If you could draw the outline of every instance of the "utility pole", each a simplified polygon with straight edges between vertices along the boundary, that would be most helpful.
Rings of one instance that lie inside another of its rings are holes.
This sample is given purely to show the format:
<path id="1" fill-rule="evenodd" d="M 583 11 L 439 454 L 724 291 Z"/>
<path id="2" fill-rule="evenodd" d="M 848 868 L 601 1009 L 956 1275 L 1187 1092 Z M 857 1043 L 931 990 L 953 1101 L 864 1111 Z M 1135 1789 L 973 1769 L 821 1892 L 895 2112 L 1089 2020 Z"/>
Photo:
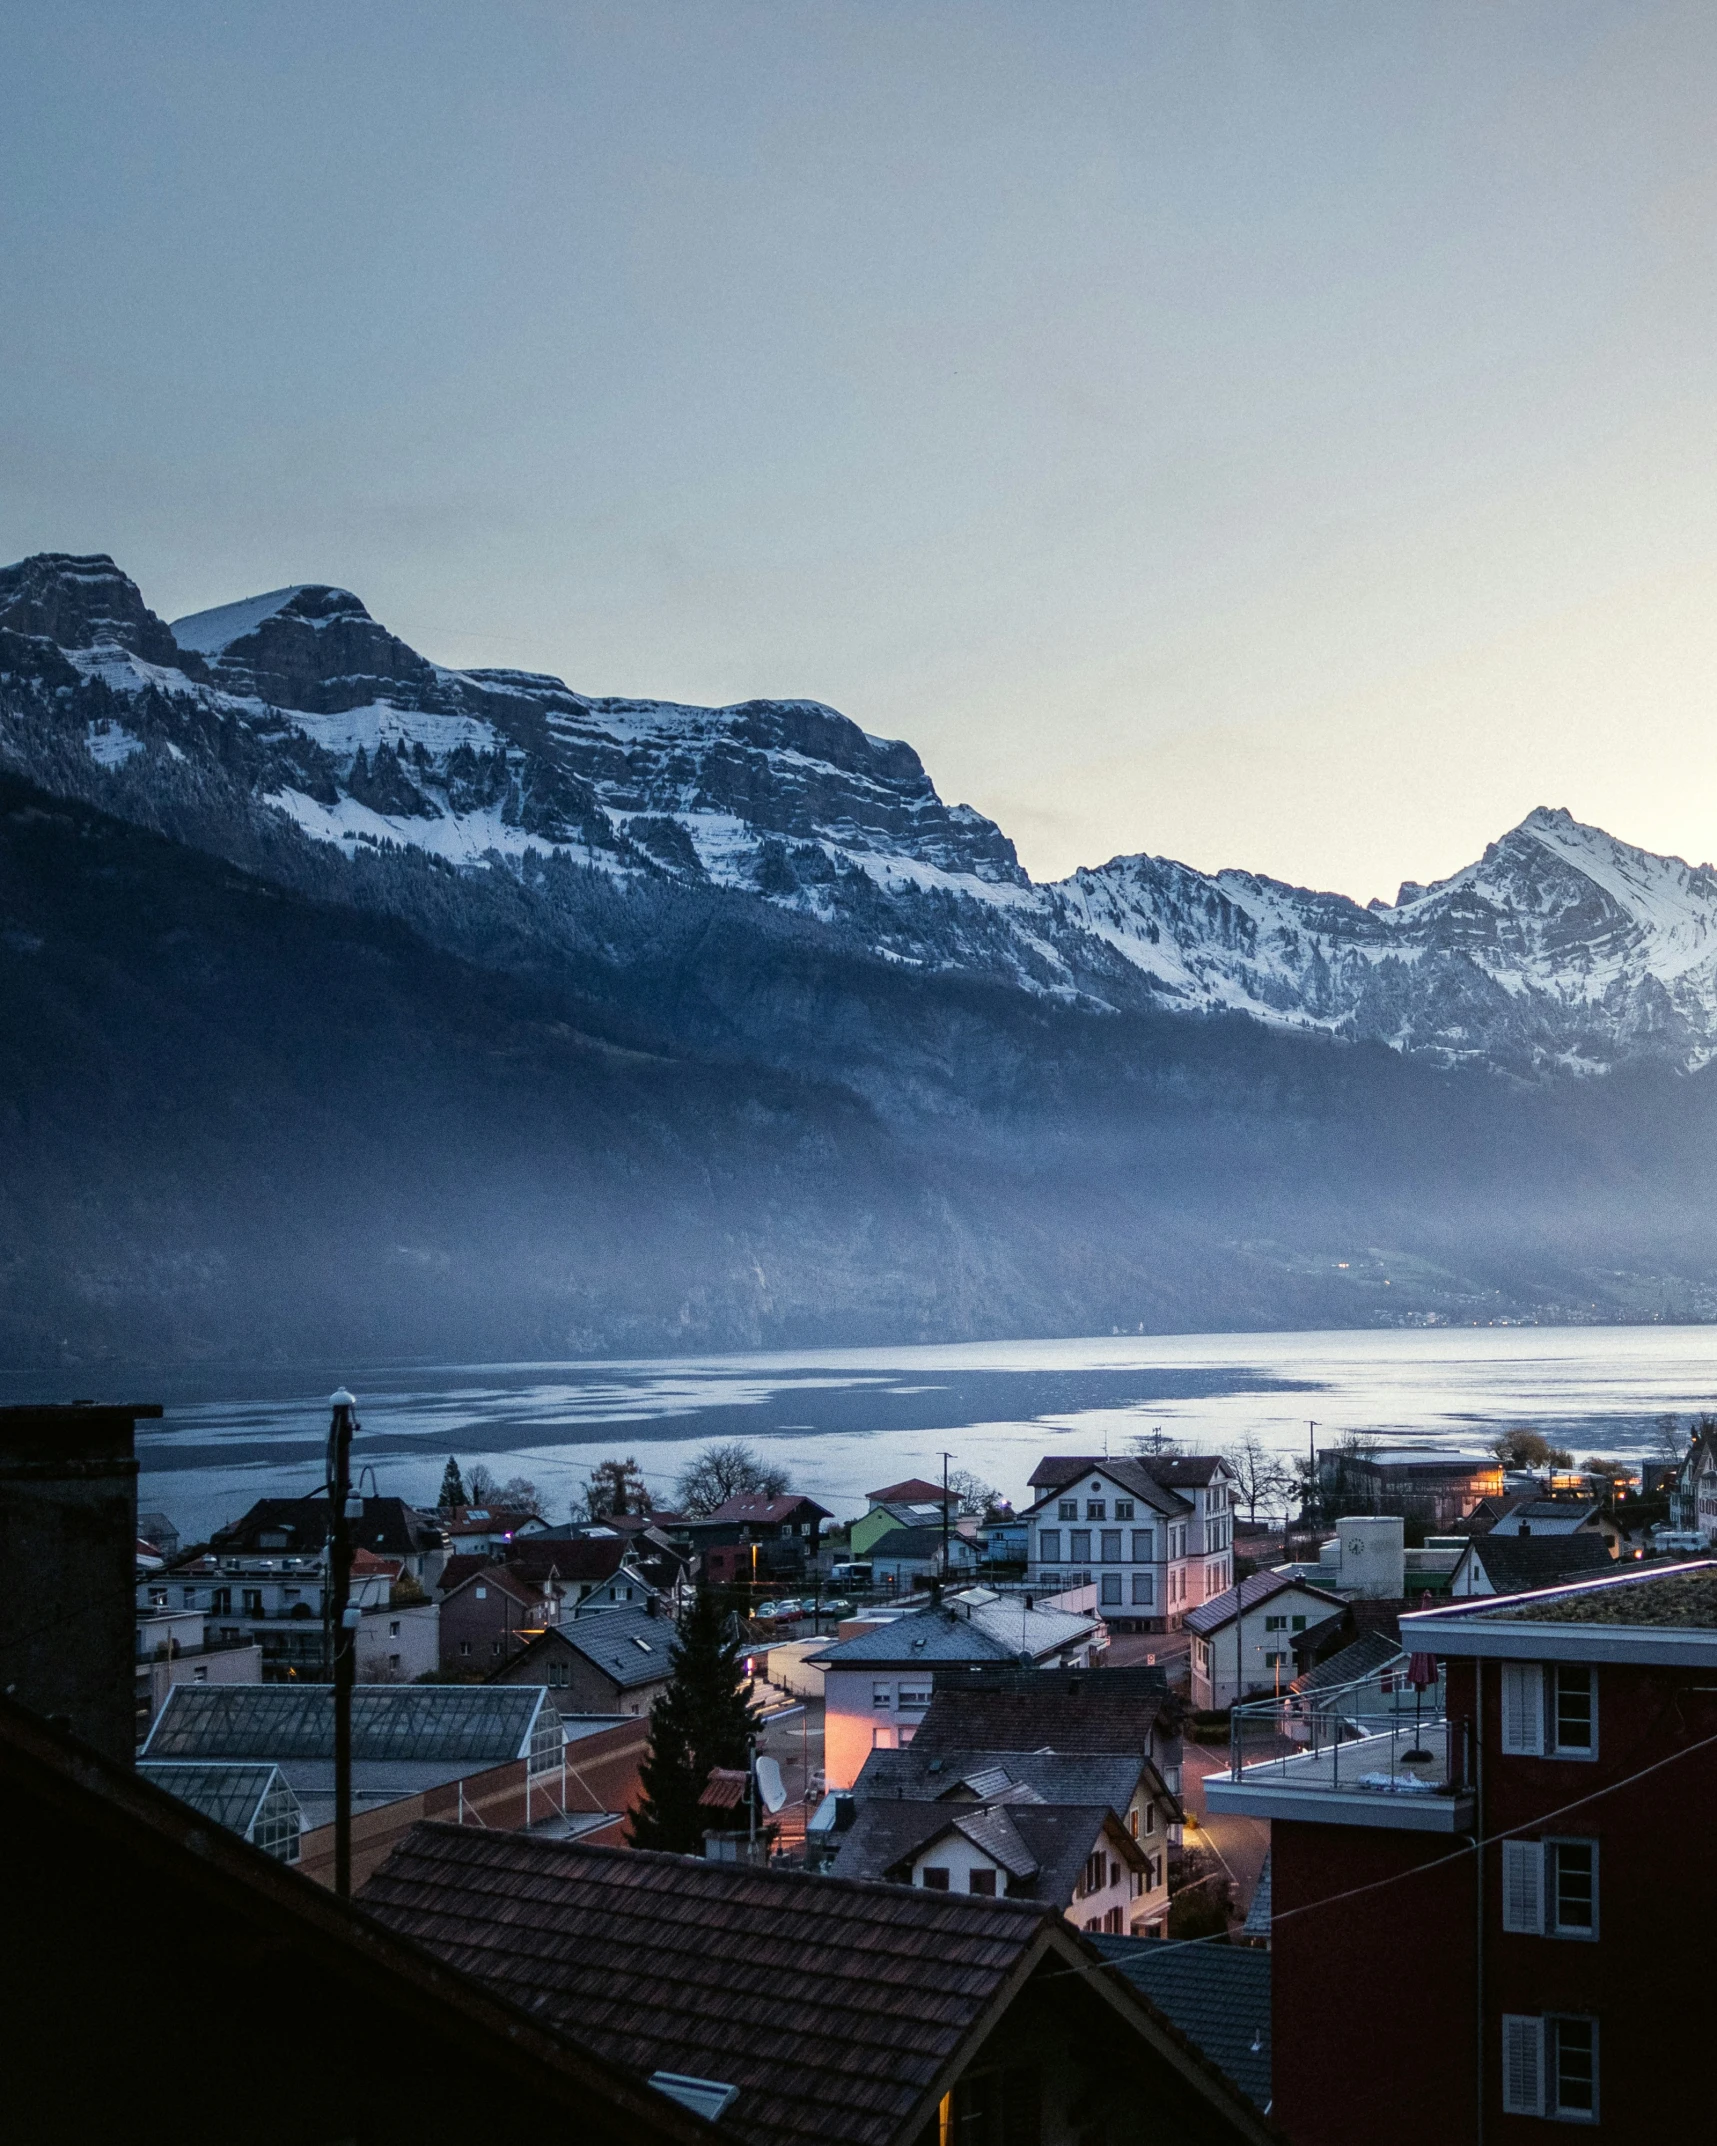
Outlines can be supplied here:
<path id="1" fill-rule="evenodd" d="M 942 1455 L 944 1463 L 942 1487 L 942 1576 L 945 1583 L 949 1577 L 950 1498 L 949 1485 L 949 1462 L 951 1457 L 946 1451 Z"/>
<path id="2" fill-rule="evenodd" d="M 334 1705 L 335 1890 L 338 1898 L 349 1899 L 351 1888 L 352 1691 L 355 1679 L 355 1634 L 350 1603 L 352 1561 L 350 1453 L 356 1424 L 354 1397 L 343 1387 L 333 1395 L 328 1457 L 328 1491 L 330 1506 L 328 1618 Z"/>
<path id="3" fill-rule="evenodd" d="M 1308 1418 L 1309 1467 L 1307 1503 L 1308 1511 L 1307 1517 L 1315 1521 L 1318 1493 L 1317 1455 L 1315 1441 L 1316 1422 Z"/>

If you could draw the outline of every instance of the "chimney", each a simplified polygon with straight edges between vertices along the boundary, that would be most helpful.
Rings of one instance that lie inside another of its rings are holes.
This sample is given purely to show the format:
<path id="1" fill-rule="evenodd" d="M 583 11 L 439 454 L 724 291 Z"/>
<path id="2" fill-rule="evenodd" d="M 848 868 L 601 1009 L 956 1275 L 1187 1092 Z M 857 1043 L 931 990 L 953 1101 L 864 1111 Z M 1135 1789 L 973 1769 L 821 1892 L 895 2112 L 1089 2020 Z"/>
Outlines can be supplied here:
<path id="1" fill-rule="evenodd" d="M 130 1765 L 135 1750 L 136 1420 L 162 1416 L 159 1404 L 101 1406 L 82 1403 L 0 1409 L 0 1688 L 42 1716 L 59 1720 L 111 1760 Z"/>

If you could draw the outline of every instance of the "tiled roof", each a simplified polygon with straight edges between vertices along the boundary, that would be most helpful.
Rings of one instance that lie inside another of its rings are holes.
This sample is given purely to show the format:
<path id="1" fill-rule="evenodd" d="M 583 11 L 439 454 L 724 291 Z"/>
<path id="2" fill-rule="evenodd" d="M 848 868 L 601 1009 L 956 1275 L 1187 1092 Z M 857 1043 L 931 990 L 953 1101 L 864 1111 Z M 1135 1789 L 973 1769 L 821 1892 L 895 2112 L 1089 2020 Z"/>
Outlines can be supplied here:
<path id="1" fill-rule="evenodd" d="M 387 2021 L 388 2060 L 379 2063 L 310 2062 L 283 2047 L 273 2020 L 248 2030 L 256 1993 L 241 1977 L 204 1991 L 198 2014 L 205 2031 L 222 2035 L 226 2078 L 256 2061 L 255 2085 L 311 2137 L 392 2137 L 400 2130 L 400 2077 L 422 2078 L 435 2060 L 447 2067 L 437 2112 L 456 2137 L 476 2136 L 496 2108 L 532 2139 L 575 2139 L 590 2146 L 716 2146 L 716 2135 L 630 2072 L 590 2048 L 571 2020 L 556 2029 L 468 1979 L 154 1786 L 131 1767 L 112 1764 L 0 1695 L 0 1775 L 14 1842 L 52 1877 L 55 1899 L 81 1898 L 80 1943 L 85 1953 L 136 1940 L 134 1900 L 158 1902 L 181 1956 L 229 1962 L 240 1953 L 266 1959 L 283 1989 L 315 1989 L 340 2017 Z M 48 2053 L 58 2136 L 108 2136 L 115 2124 L 93 2122 L 79 2080 L 57 2045 Z M 26 2063 L 14 2037 L 8 2051 L 7 2102 L 20 2136 L 36 2131 L 29 2112 L 48 2106 L 42 2065 Z M 57 1978 L 33 1994 L 62 2010 L 56 1963 L 65 1954 L 51 1949 L 32 1969 Z M 87 1961 L 84 1980 L 64 1995 L 67 2023 L 88 2012 Z M 115 1903 L 109 1916 L 86 1907 L 105 1898 Z"/>
<path id="2" fill-rule="evenodd" d="M 866 1555 L 872 1563 L 901 1561 L 927 1563 L 940 1556 L 944 1543 L 939 1520 L 935 1526 L 900 1526 L 886 1533 L 876 1540 Z M 951 1563 L 963 1547 L 969 1560 L 973 1554 L 971 1543 L 951 1528 L 948 1539 Z"/>
<path id="3" fill-rule="evenodd" d="M 1272 2100 L 1271 2018 L 1271 1954 L 1262 1948 L 1095 1936 L 1090 1940 L 1135 1987 L 1143 1991 L 1260 2110 L 1267 2110 Z"/>
<path id="4" fill-rule="evenodd" d="M 840 1837 L 835 1869 L 836 1876 L 874 1879 L 907 1877 L 914 1858 L 951 1833 L 959 1834 L 998 1863 L 1027 1898 L 1062 1909 L 1070 1903 L 1084 1865 L 1112 1813 L 1106 1805 L 1049 1805 L 1013 1802 L 983 1807 L 883 1801 L 860 1803 L 850 1830 Z M 1113 1852 L 1142 1869 L 1145 1854 L 1116 1825 Z"/>
<path id="5" fill-rule="evenodd" d="M 1143 1758 L 1149 1751 L 1153 1729 L 1176 1710 L 1162 1672 L 1145 1669 L 1074 1671 L 1035 1669 L 993 1677 L 981 1671 L 968 1685 L 937 1678 L 931 1705 L 910 1746 L 913 1754 L 1036 1751 L 1129 1753 Z"/>
<path id="6" fill-rule="evenodd" d="M 533 1513 L 494 1507 L 466 1507 L 455 1508 L 448 1523 L 448 1530 L 455 1540 L 471 1535 L 512 1534 L 520 1528 L 537 1522 L 539 1517 Z"/>
<path id="7" fill-rule="evenodd" d="M 1271 1851 L 1267 1848 L 1243 1927 L 1244 1936 L 1269 1940 L 1272 1930 L 1272 1870 Z"/>
<path id="8" fill-rule="evenodd" d="M 272 1548 L 281 1554 L 302 1555 L 319 1551 L 328 1539 L 330 1504 L 325 1494 L 296 1499 L 261 1499 L 243 1517 L 211 1537 L 212 1546 L 221 1553 L 254 1552 Z M 351 1524 L 353 1544 L 390 1557 L 414 1554 L 439 1540 L 439 1531 L 400 1498 L 390 1496 L 363 1498 L 363 1515 Z M 263 1545 L 260 1536 L 285 1533 L 289 1539 L 284 1545 Z"/>
<path id="9" fill-rule="evenodd" d="M 1375 1676 L 1395 1663 L 1405 1663 L 1406 1656 L 1399 1643 L 1381 1631 L 1362 1636 L 1346 1647 L 1327 1657 L 1295 1682 L 1295 1688 L 1302 1693 L 1324 1690 Z"/>
<path id="10" fill-rule="evenodd" d="M 866 1494 L 868 1502 L 873 1506 L 900 1503 L 932 1503 L 940 1505 L 945 1495 L 942 1485 L 917 1478 L 909 1479 Z"/>
<path id="11" fill-rule="evenodd" d="M 825 1670 L 894 1662 L 915 1666 L 924 1663 L 1017 1663 L 1023 1655 L 1035 1660 L 1063 1649 L 1078 1649 L 1095 1630 L 1092 1617 L 1056 1610 L 1025 1607 L 1023 1601 L 1001 1600 L 922 1612 L 896 1619 L 825 1651 L 817 1660 Z"/>
<path id="12" fill-rule="evenodd" d="M 1161 1460 L 1121 1459 L 1063 1456 L 1044 1459 L 1030 1478 L 1030 1485 L 1041 1493 L 1038 1502 L 1067 1489 L 1093 1469 L 1159 1512 L 1172 1517 L 1192 1510 L 1190 1501 L 1155 1472 L 1165 1464 Z"/>
<path id="13" fill-rule="evenodd" d="M 364 1889 L 361 1905 L 381 1922 L 478 1981 L 642 2075 L 661 2070 L 720 2080 L 741 2090 L 723 2129 L 762 2146 L 890 2146 L 1044 1928 L 1044 1913 L 1028 1903 L 994 1902 L 671 1856 L 552 1842 L 470 1828 L 418 1826 Z"/>
<path id="14" fill-rule="evenodd" d="M 1188 1612 L 1183 1621 L 1186 1628 L 1202 1637 L 1222 1628 L 1240 1613 L 1249 1612 L 1291 1589 L 1338 1609 L 1342 1606 L 1339 1597 L 1287 1573 L 1265 1572 L 1249 1576 L 1233 1587 Z"/>
<path id="15" fill-rule="evenodd" d="M 623 1689 L 661 1681 L 671 1675 L 675 1626 L 671 1618 L 632 1608 L 617 1608 L 577 1619 L 558 1628 L 558 1637 Z"/>
<path id="16" fill-rule="evenodd" d="M 537 1608 L 543 1601 L 543 1583 L 535 1580 L 507 1564 L 484 1560 L 452 1585 L 443 1587 L 443 1601 L 473 1584 L 491 1587 L 527 1608 Z"/>
<path id="17" fill-rule="evenodd" d="M 497 1763 L 526 1754 L 546 1695 L 538 1686 L 358 1686 L 352 1700 L 353 1761 L 490 1759 Z M 333 1695 L 331 1686 L 276 1684 L 174 1685 L 146 1743 L 143 1755 L 153 1759 L 330 1759 L 333 1754 Z"/>
<path id="18" fill-rule="evenodd" d="M 755 1493 L 740 1493 L 728 1499 L 708 1516 L 711 1522 L 739 1521 L 770 1525 L 802 1518 L 826 1519 L 831 1517 L 827 1510 L 807 1497 L 795 1494 L 768 1496 Z"/>
<path id="19" fill-rule="evenodd" d="M 1608 1541 L 1599 1533 L 1519 1537 L 1492 1532 L 1476 1540 L 1462 1556 L 1480 1565 L 1497 1595 L 1519 1593 L 1558 1582 L 1622 1569 L 1611 1556 Z"/>
<path id="20" fill-rule="evenodd" d="M 573 1585 L 596 1585 L 611 1577 L 632 1552 L 635 1545 L 626 1537 L 616 1534 L 570 1539 L 548 1538 L 538 1535 L 517 1539 L 507 1547 L 509 1567 L 541 1583 L 552 1575 Z"/>
<path id="21" fill-rule="evenodd" d="M 1146 1763 L 1138 1752 L 974 1751 L 923 1750 L 917 1740 L 900 1750 L 872 1750 L 853 1787 L 857 1799 L 932 1801 L 1013 1799 L 1022 1792 L 1045 1803 L 1102 1805 L 1124 1813 L 1136 1790 Z"/>

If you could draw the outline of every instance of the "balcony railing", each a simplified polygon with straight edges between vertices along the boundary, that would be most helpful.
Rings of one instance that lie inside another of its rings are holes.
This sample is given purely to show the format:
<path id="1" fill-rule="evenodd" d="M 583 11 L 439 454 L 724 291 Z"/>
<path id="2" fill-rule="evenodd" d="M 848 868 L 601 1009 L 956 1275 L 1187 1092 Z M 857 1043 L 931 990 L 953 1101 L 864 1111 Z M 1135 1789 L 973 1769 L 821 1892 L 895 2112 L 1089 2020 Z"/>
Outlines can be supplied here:
<path id="1" fill-rule="evenodd" d="M 1465 1784 L 1462 1723 L 1450 1723 L 1443 1707 L 1441 1681 L 1416 1695 L 1402 1672 L 1397 1683 L 1374 1675 L 1348 1684 L 1294 1693 L 1236 1706 L 1231 1714 L 1231 1782 L 1328 1793 L 1366 1792 L 1405 1796 L 1453 1795 Z"/>

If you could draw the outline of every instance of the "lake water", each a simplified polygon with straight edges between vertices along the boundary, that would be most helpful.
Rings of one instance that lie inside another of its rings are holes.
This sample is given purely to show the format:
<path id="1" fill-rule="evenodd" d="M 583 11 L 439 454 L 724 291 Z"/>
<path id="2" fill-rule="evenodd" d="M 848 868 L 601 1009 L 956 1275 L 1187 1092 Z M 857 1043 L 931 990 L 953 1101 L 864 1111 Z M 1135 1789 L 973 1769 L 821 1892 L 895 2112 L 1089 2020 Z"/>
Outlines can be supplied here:
<path id="1" fill-rule="evenodd" d="M 1320 1445 L 1351 1431 L 1471 1449 L 1512 1425 L 1531 1425 L 1583 1454 L 1634 1455 L 1648 1448 L 1656 1419 L 1717 1407 L 1717 1326 L 1347 1332 L 1106 1338 L 564 1364 L 322 1366 L 263 1371 L 80 1373 L 0 1377 L 5 1399 L 155 1399 L 167 1407 L 162 1423 L 139 1426 L 143 1506 L 167 1511 L 188 1539 L 241 1512 L 259 1495 L 307 1493 L 320 1482 L 329 1390 L 343 1380 L 359 1398 L 361 1430 L 354 1453 L 384 1491 L 431 1503 L 449 1453 L 536 1481 L 558 1518 L 598 1457 L 636 1454 L 652 1492 L 667 1501 L 683 1460 L 709 1439 L 744 1437 L 786 1467 L 792 1482 L 843 1517 L 862 1509 L 866 1490 L 909 1475 L 939 1476 L 943 1450 L 1017 1502 L 1043 1453 L 1124 1451 L 1158 1425 L 1190 1450 L 1214 1451 L 1249 1430 L 1286 1453 L 1304 1453 L 1312 1420 Z"/>

